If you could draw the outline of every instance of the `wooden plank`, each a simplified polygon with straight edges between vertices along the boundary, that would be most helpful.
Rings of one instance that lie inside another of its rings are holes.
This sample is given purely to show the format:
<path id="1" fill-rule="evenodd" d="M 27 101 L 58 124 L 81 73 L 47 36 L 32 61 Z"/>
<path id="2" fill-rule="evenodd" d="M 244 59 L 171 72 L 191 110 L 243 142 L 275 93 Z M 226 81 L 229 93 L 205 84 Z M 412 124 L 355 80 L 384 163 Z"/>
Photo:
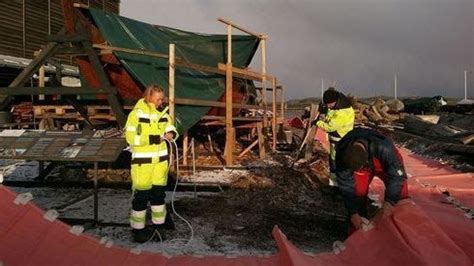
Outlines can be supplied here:
<path id="1" fill-rule="evenodd" d="M 245 149 L 238 155 L 238 158 L 241 158 L 247 153 L 255 146 L 259 143 L 259 140 L 258 139 L 256 140 Z"/>
<path id="2" fill-rule="evenodd" d="M 199 71 L 207 72 L 212 73 L 224 75 L 226 75 L 226 66 L 222 69 L 221 69 L 214 67 L 207 66 L 186 62 L 182 60 L 176 59 L 176 66 L 181 67 L 187 68 Z M 253 75 L 249 75 L 242 73 L 232 72 L 233 77 L 243 78 L 244 79 L 257 81 L 261 81 L 261 77 L 257 77 Z"/>
<path id="3" fill-rule="evenodd" d="M 273 78 L 272 81 L 273 90 L 272 93 L 272 113 L 273 111 L 272 120 L 272 134 L 273 138 L 272 149 L 274 153 L 276 150 L 277 135 L 276 128 L 276 81 L 277 83 L 276 78 Z"/>
<path id="4" fill-rule="evenodd" d="M 79 95 L 86 94 L 106 94 L 110 92 L 102 88 L 77 87 L 43 87 L 45 88 L 37 87 L 0 87 L 0 95 L 8 95 L 12 96 L 19 95 L 37 95 L 41 94 L 48 95 L 72 95 L 81 94 Z"/>
<path id="5" fill-rule="evenodd" d="M 263 123 L 258 123 L 257 126 L 257 130 L 259 149 L 259 155 L 260 159 L 264 160 L 266 155 L 265 148 L 264 138 L 263 131 Z"/>
<path id="6" fill-rule="evenodd" d="M 318 114 L 318 106 L 314 104 L 311 104 L 310 115 L 310 117 L 307 130 L 309 130 L 308 134 L 309 136 L 306 142 L 305 158 L 307 160 L 311 159 L 313 152 L 313 145 L 316 131 L 316 127 L 312 127 L 310 122 L 315 120 Z"/>
<path id="7" fill-rule="evenodd" d="M 183 164 L 185 167 L 188 163 L 188 155 L 189 137 L 187 130 L 184 134 L 183 139 Z"/>
<path id="8" fill-rule="evenodd" d="M 169 94 L 169 114 L 171 118 L 172 124 L 175 124 L 175 44 L 169 44 L 169 86 L 168 90 Z"/>
<path id="9" fill-rule="evenodd" d="M 106 45 L 98 44 L 93 44 L 93 47 L 101 50 L 100 54 L 109 54 L 115 51 L 156 57 L 160 58 L 169 59 L 169 55 L 164 54 L 148 50 L 142 50 L 126 48 L 110 46 Z M 200 71 L 218 74 L 226 75 L 226 65 L 218 62 L 218 67 L 213 67 L 187 62 L 175 56 L 175 66 L 187 68 L 195 70 Z M 232 75 L 235 77 L 251 80 L 258 81 L 262 81 L 261 75 L 257 72 L 234 67 Z M 266 78 L 270 79 L 271 75 Z"/>
<path id="10" fill-rule="evenodd" d="M 134 49 L 119 47 L 112 46 L 99 44 L 93 44 L 93 48 L 103 50 L 99 53 L 104 54 L 111 53 L 115 51 L 117 52 L 121 52 L 133 54 L 143 55 L 156 57 L 168 59 L 169 55 L 149 50 L 142 50 Z"/>
<path id="11" fill-rule="evenodd" d="M 241 31 L 250 35 L 252 35 L 260 39 L 264 39 L 268 37 L 267 36 L 262 34 L 258 34 L 244 28 L 236 24 L 231 21 L 222 18 L 218 18 L 218 21 L 223 22 L 221 23 L 227 24 L 227 25 L 235 28 Z"/>
<path id="12" fill-rule="evenodd" d="M 39 69 L 39 79 L 38 86 L 41 87 L 45 87 L 45 68 L 43 64 Z M 39 100 L 43 100 L 45 99 L 45 95 L 44 94 L 40 94 L 39 96 Z"/>
<path id="13" fill-rule="evenodd" d="M 232 26 L 227 25 L 227 58 L 226 81 L 226 121 L 225 119 L 226 126 L 226 130 L 225 159 L 226 165 L 233 165 L 233 157 L 234 141 L 233 134 L 234 128 L 233 130 L 232 111 L 232 86 L 233 80 L 232 73 Z"/>
<path id="14" fill-rule="evenodd" d="M 247 79 L 249 79 L 257 81 L 263 81 L 262 77 L 262 73 L 246 69 L 238 68 L 233 66 L 232 71 L 234 75 L 238 74 L 240 78 L 241 77 L 247 77 Z M 217 68 L 222 71 L 226 71 L 226 65 L 221 63 L 218 63 L 218 67 Z M 266 75 L 266 80 L 270 80 L 270 81 L 275 77 L 268 75 Z M 272 88 L 268 88 L 267 90 L 272 90 Z M 258 88 L 256 89 L 260 89 L 262 88 Z"/>
<path id="15" fill-rule="evenodd" d="M 262 71 L 261 69 L 262 79 L 262 91 L 261 89 L 262 97 L 262 102 L 263 106 L 264 114 L 263 126 L 266 127 L 267 126 L 266 115 L 267 106 L 266 93 L 266 44 L 266 40 L 262 38 L 261 43 L 261 65 Z"/>
<path id="16" fill-rule="evenodd" d="M 45 63 L 47 59 L 53 55 L 59 48 L 59 43 L 48 43 L 44 49 L 40 52 L 38 56 L 33 59 L 28 66 L 24 68 L 20 74 L 12 81 L 9 87 L 15 87 L 22 86 L 26 81 L 28 79 Z M 0 110 L 4 110 L 11 102 L 14 99 L 11 97 L 6 97 L 0 104 Z M 62 28 L 60 32 L 62 34 L 66 33 L 66 28 Z"/>
<path id="17" fill-rule="evenodd" d="M 283 122 L 285 118 L 284 114 L 285 106 L 284 91 L 283 87 L 281 87 L 281 97 L 280 101 L 281 105 L 281 114 L 280 116 L 282 120 Z"/>

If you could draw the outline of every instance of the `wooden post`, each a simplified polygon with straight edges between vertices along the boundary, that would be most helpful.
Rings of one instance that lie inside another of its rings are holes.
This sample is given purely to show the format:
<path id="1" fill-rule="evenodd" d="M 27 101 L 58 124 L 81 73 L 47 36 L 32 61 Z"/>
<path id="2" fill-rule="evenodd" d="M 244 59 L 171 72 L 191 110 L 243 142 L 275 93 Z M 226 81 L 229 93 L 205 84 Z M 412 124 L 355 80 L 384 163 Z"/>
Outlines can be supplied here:
<path id="1" fill-rule="evenodd" d="M 284 117 L 285 100 L 284 97 L 284 89 L 282 86 L 280 91 L 281 93 L 281 120 L 282 124 L 283 123 L 285 118 Z"/>
<path id="2" fill-rule="evenodd" d="M 226 78 L 226 138 L 226 149 L 225 157 L 226 165 L 232 165 L 233 161 L 233 155 L 234 143 L 233 132 L 232 109 L 232 84 L 233 80 L 232 75 L 232 26 L 227 24 L 227 55 Z"/>
<path id="3" fill-rule="evenodd" d="M 188 157 L 188 152 L 189 138 L 187 130 L 184 134 L 183 139 L 183 165 L 185 165 L 185 167 L 188 163 L 187 159 Z"/>
<path id="4" fill-rule="evenodd" d="M 39 69 L 39 82 L 38 87 L 42 87 L 41 88 L 45 87 L 45 69 L 43 64 Z M 38 97 L 39 100 L 45 100 L 45 96 L 44 94 L 40 94 Z"/>
<path id="5" fill-rule="evenodd" d="M 277 119 L 276 100 L 276 78 L 273 78 L 272 81 L 272 114 L 273 112 L 272 119 L 272 132 L 273 138 L 272 149 L 274 153 L 276 150 L 277 135 L 276 128 L 276 124 L 277 122 L 276 117 Z"/>
<path id="6" fill-rule="evenodd" d="M 262 70 L 261 69 L 262 77 L 262 88 L 261 92 L 262 96 L 262 101 L 264 113 L 263 116 L 263 124 L 265 128 L 267 126 L 266 113 L 267 108 L 266 95 L 266 39 L 262 37 L 261 42 L 261 56 L 262 56 L 261 60 L 262 60 L 261 64 Z"/>
<path id="7" fill-rule="evenodd" d="M 306 133 L 309 135 L 308 138 L 306 142 L 305 156 L 304 156 L 306 160 L 307 160 L 311 159 L 313 152 L 313 147 L 314 139 L 316 131 L 316 128 L 310 126 L 311 121 L 315 120 L 319 110 L 318 111 L 318 106 L 314 104 L 311 104 L 310 118 L 308 122 L 308 128 L 309 132 Z"/>
<path id="8" fill-rule="evenodd" d="M 212 138 L 211 137 L 210 133 L 207 134 L 209 144 L 210 152 L 213 153 L 214 153 L 213 146 Z"/>
<path id="9" fill-rule="evenodd" d="M 257 123 L 257 131 L 258 137 L 259 153 L 260 159 L 264 159 L 265 157 L 265 147 L 263 131 L 263 123 Z"/>
<path id="10" fill-rule="evenodd" d="M 175 44 L 169 44 L 169 86 L 168 90 L 169 96 L 169 112 L 173 126 L 175 123 Z"/>

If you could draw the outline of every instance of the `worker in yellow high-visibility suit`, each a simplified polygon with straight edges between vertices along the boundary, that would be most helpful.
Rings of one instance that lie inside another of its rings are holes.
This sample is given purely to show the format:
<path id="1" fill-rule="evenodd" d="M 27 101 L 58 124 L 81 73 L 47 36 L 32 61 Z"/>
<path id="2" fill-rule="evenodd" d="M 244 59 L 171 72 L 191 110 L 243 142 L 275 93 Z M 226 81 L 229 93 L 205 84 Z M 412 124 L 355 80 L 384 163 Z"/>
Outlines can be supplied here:
<path id="1" fill-rule="evenodd" d="M 329 168 L 330 168 L 329 185 L 332 186 L 337 187 L 335 160 L 336 156 L 335 146 L 338 141 L 353 129 L 355 116 L 354 111 L 348 98 L 342 93 L 335 90 L 335 89 L 331 87 L 323 93 L 323 103 L 327 108 L 327 112 L 323 119 L 313 122 L 320 128 L 327 132 L 329 137 L 330 145 Z"/>
<path id="2" fill-rule="evenodd" d="M 177 131 L 167 111 L 168 107 L 162 109 L 162 104 L 165 96 L 163 90 L 159 87 L 155 85 L 149 85 L 144 92 L 144 97 L 138 101 L 133 109 L 128 116 L 126 127 L 126 141 L 130 146 L 132 155 L 131 168 L 132 188 L 133 192 L 132 209 L 130 219 L 134 241 L 142 243 L 150 239 L 155 229 L 159 231 L 161 235 L 166 216 L 165 193 L 165 189 L 167 182 L 169 162 L 169 153 L 166 142 L 163 138 L 170 140 L 175 140 L 179 137 Z M 148 202 L 150 203 L 153 228 L 146 228 L 146 214 Z"/>

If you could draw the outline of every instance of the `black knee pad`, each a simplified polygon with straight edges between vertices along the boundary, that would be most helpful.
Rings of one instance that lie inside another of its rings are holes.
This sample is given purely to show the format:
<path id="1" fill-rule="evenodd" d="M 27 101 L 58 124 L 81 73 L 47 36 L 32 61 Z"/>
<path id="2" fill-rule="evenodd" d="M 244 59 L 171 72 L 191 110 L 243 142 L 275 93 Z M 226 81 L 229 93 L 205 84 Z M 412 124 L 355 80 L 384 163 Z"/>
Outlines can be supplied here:
<path id="1" fill-rule="evenodd" d="M 145 210 L 147 209 L 147 205 L 150 198 L 151 190 L 152 189 L 148 190 L 136 190 L 134 193 L 132 203 L 132 209 L 136 211 L 140 211 Z"/>
<path id="2" fill-rule="evenodd" d="M 166 195 L 165 192 L 166 186 L 152 186 L 152 188 L 150 194 L 150 204 L 153 205 L 161 205 L 165 204 L 165 199 Z"/>

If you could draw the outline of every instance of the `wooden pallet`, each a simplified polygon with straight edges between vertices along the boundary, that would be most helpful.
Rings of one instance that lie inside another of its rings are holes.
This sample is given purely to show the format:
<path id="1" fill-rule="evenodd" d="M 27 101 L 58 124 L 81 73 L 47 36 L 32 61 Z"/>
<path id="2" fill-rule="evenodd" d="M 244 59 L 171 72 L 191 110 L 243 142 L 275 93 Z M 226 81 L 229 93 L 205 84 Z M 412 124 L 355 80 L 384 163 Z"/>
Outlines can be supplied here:
<path id="1" fill-rule="evenodd" d="M 46 106 L 33 106 L 35 118 L 39 119 L 46 118 L 63 119 L 84 120 L 81 116 L 72 106 L 66 105 L 50 105 Z M 91 105 L 87 106 L 84 106 L 90 119 L 93 120 L 102 120 L 115 121 L 116 119 L 114 114 L 110 106 L 102 105 Z M 125 109 L 131 109 L 132 107 L 128 106 L 124 106 Z"/>
<path id="2" fill-rule="evenodd" d="M 76 114 L 79 115 L 73 107 L 64 105 L 60 106 L 49 105 L 47 106 L 33 106 L 33 110 L 34 114 L 36 117 L 43 116 L 48 116 L 48 117 L 52 115 L 57 116 L 63 116 L 72 114 Z"/>

